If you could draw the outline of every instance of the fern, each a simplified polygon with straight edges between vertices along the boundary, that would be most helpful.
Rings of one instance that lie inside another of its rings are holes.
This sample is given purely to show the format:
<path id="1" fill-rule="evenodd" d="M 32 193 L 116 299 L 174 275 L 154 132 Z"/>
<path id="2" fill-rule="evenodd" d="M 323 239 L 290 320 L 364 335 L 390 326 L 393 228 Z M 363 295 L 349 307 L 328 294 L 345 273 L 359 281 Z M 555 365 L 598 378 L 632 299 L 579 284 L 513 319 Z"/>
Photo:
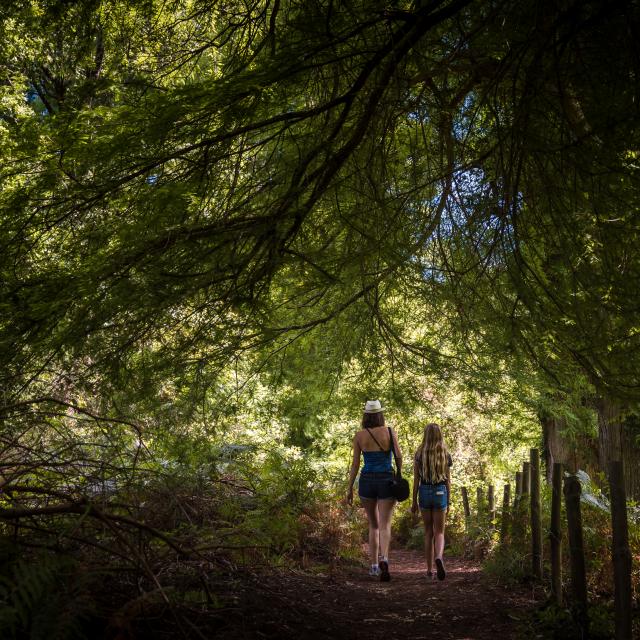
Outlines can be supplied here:
<path id="1" fill-rule="evenodd" d="M 77 571 L 75 563 L 68 558 L 45 554 L 41 554 L 36 557 L 16 560 L 5 564 L 0 575 L 0 638 L 29 638 L 29 640 L 79 640 L 86 637 L 83 631 L 83 623 L 92 610 L 92 602 L 88 592 L 89 576 Z"/>

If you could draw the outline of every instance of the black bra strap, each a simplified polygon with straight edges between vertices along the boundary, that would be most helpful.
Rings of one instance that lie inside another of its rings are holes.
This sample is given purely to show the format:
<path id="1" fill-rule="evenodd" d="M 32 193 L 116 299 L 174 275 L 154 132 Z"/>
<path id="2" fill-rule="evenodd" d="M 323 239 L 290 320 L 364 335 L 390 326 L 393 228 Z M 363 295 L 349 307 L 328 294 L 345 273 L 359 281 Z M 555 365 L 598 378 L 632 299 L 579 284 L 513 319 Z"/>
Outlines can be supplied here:
<path id="1" fill-rule="evenodd" d="M 381 451 L 385 451 L 372 433 L 368 427 L 365 427 L 365 428 L 371 436 Z"/>

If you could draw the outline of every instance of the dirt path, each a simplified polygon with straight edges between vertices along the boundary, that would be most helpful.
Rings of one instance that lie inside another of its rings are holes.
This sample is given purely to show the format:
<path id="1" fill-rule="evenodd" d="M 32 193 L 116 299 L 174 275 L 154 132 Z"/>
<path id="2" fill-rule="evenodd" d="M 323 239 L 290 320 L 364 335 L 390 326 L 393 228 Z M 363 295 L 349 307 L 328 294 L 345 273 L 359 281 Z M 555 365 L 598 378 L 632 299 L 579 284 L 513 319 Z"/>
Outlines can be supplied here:
<path id="1" fill-rule="evenodd" d="M 422 555 L 414 551 L 396 551 L 391 559 L 392 582 L 384 583 L 368 576 L 365 569 L 357 568 L 333 576 L 292 573 L 264 576 L 260 580 L 260 593 L 247 593 L 245 604 L 249 605 L 252 614 L 244 618 L 238 638 L 283 638 L 389 640 L 395 639 L 508 640 L 529 637 L 522 623 L 534 602 L 526 588 L 515 589 L 498 586 L 482 573 L 478 564 L 472 561 L 450 558 L 446 561 L 447 577 L 444 582 L 427 580 Z M 265 600 L 265 589 L 269 596 Z"/>

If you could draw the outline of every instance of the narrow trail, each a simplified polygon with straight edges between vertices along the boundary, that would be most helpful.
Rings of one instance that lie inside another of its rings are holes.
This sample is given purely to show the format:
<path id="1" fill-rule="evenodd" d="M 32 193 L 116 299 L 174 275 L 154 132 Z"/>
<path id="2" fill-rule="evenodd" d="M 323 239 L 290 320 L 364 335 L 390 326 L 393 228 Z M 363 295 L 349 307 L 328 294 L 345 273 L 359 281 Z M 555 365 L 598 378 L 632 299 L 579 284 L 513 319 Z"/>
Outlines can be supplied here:
<path id="1" fill-rule="evenodd" d="M 273 574 L 260 580 L 262 589 L 266 587 L 273 598 L 268 604 L 262 591 L 262 602 L 255 602 L 252 615 L 244 621 L 244 638 L 282 638 L 390 640 L 397 639 L 423 640 L 437 638 L 444 640 L 512 640 L 531 637 L 522 623 L 535 603 L 529 589 L 499 586 L 485 575 L 477 562 L 455 558 L 446 558 L 447 576 L 444 582 L 427 579 L 422 554 L 415 551 L 396 550 L 391 557 L 391 582 L 385 583 L 368 576 L 365 569 L 355 567 L 332 576 L 301 573 Z"/>

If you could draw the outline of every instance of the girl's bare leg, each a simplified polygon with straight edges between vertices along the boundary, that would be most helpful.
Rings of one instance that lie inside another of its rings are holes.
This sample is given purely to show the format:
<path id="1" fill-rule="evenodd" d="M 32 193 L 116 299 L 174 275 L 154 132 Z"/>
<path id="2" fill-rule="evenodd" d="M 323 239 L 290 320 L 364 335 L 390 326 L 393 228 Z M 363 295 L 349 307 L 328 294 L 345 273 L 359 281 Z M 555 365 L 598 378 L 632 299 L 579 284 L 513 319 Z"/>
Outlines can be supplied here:
<path id="1" fill-rule="evenodd" d="M 376 499 L 361 498 L 361 503 L 366 512 L 369 524 L 369 545 L 370 563 L 378 565 L 378 554 L 380 538 L 379 525 L 378 505 Z"/>
<path id="2" fill-rule="evenodd" d="M 388 558 L 391 536 L 391 520 L 396 501 L 393 499 L 378 500 L 378 508 L 380 528 L 380 555 L 385 558 Z"/>
<path id="3" fill-rule="evenodd" d="M 434 549 L 433 514 L 431 510 L 422 510 L 421 513 L 422 516 L 425 534 L 425 554 L 428 572 L 433 572 Z"/>
<path id="4" fill-rule="evenodd" d="M 442 559 L 444 550 L 444 535 L 446 514 L 446 510 L 433 510 L 433 517 L 434 542 L 435 552 L 435 557 Z"/>

